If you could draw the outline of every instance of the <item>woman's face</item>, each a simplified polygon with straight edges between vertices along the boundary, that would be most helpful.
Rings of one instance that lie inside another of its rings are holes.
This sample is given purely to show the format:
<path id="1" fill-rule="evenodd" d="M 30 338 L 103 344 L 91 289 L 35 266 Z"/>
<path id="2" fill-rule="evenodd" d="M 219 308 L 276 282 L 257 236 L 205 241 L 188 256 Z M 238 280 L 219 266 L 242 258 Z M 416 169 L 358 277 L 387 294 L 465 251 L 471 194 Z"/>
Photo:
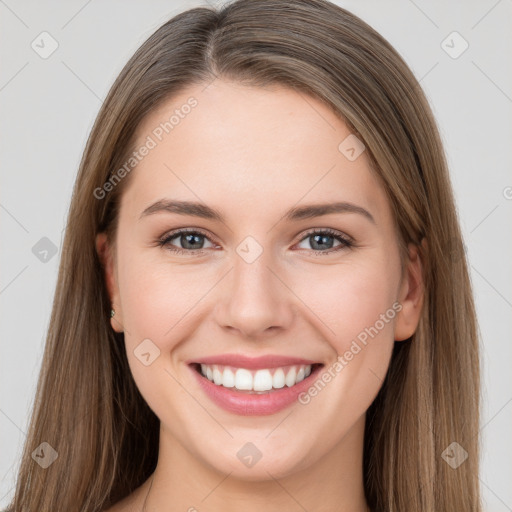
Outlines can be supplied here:
<path id="1" fill-rule="evenodd" d="M 383 383 L 395 340 L 407 339 L 415 330 L 421 304 L 413 276 L 420 266 L 415 258 L 402 276 L 397 236 L 385 192 L 370 170 L 366 151 L 341 120 L 317 100 L 285 88 L 260 89 L 218 80 L 211 84 L 191 87 L 150 114 L 139 127 L 136 148 L 144 147 L 122 197 L 115 252 L 106 267 L 109 290 L 116 313 L 111 324 L 116 331 L 124 331 L 127 355 L 133 376 L 145 400 L 161 420 L 161 445 L 179 447 L 199 462 L 218 471 L 253 480 L 290 475 L 332 455 L 360 451 L 365 413 Z M 99 250 L 106 239 L 98 237 Z"/>

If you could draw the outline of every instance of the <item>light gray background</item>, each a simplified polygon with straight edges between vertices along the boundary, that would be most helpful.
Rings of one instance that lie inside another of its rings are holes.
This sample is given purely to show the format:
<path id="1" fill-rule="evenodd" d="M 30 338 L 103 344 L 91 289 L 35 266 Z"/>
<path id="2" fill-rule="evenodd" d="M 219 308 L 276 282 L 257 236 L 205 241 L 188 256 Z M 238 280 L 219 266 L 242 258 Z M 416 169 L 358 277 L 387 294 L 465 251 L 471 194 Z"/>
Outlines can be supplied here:
<path id="1" fill-rule="evenodd" d="M 87 136 L 102 101 L 114 79 L 133 52 L 160 25 L 180 11 L 206 3 L 191 1 L 78 0 L 65 2 L 0 0 L 1 72 L 0 76 L 1 134 L 1 165 L 0 226 L 1 231 L 0 302 L 2 308 L 0 374 L 0 505 L 6 505 L 13 492 L 14 479 L 24 439 L 51 310 L 64 223 L 75 176 Z M 482 425 L 482 460 L 481 481 L 487 511 L 498 512 L 512 511 L 512 289 L 512 239 L 511 234 L 512 192 L 511 155 L 512 113 L 512 4 L 511 0 L 435 1 L 416 0 L 370 1 L 336 1 L 368 22 L 390 41 L 410 65 L 430 99 L 445 142 L 470 264 L 482 337 L 484 397 Z M 59 43 L 57 51 L 44 60 L 30 47 L 33 40 L 45 30 Z M 446 53 L 440 43 L 455 30 L 469 43 L 469 48 L 455 60 Z M 43 236 L 51 240 L 59 251 L 43 263 L 31 250 Z"/>

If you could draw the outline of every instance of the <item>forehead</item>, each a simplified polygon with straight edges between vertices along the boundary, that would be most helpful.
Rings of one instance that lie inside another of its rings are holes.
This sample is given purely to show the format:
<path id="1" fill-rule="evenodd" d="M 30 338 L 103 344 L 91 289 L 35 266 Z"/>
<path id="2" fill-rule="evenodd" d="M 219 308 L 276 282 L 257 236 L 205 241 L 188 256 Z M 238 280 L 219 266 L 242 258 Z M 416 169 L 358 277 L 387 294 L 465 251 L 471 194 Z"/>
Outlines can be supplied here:
<path id="1" fill-rule="evenodd" d="M 212 84 L 191 86 L 168 100 L 148 115 L 138 127 L 135 148 L 145 145 L 152 147 L 136 166 L 124 202 L 141 209 L 150 202 L 165 196 L 191 200 L 202 200 L 223 211 L 262 208 L 275 213 L 299 202 L 352 200 L 364 207 L 386 208 L 384 193 L 378 181 L 371 171 L 365 151 L 353 161 L 343 153 L 343 143 L 351 134 L 346 124 L 319 100 L 285 87 L 257 88 L 217 79 Z"/>

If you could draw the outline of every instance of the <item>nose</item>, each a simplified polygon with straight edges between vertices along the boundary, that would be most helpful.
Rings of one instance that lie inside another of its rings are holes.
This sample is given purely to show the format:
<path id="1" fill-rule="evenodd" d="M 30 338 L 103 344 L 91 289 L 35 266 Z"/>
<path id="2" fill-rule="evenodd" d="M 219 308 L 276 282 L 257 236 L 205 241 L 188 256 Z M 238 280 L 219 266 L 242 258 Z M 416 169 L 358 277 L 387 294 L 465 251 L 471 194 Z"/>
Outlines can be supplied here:
<path id="1" fill-rule="evenodd" d="M 223 285 L 217 298 L 218 302 L 215 311 L 216 322 L 224 329 L 235 332 L 241 337 L 256 339 L 263 339 L 280 333 L 290 327 L 293 320 L 293 294 L 287 287 L 282 277 L 273 268 L 272 262 L 264 250 L 262 254 L 256 261 L 249 263 L 236 255 L 233 266 Z"/>

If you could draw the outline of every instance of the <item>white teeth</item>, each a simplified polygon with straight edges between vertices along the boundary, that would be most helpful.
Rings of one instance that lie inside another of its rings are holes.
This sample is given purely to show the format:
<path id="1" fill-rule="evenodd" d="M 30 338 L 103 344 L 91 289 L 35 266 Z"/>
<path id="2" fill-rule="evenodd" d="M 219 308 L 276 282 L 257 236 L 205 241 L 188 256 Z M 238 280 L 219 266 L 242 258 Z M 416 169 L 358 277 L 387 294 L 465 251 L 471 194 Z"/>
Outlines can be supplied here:
<path id="1" fill-rule="evenodd" d="M 296 382 L 296 369 L 294 365 L 289 371 L 286 376 L 285 379 L 285 384 L 289 387 L 293 386 Z"/>
<path id="2" fill-rule="evenodd" d="M 309 376 L 312 370 L 311 365 L 305 365 L 281 367 L 273 369 L 268 369 L 250 370 L 242 368 L 235 368 L 227 366 L 201 364 L 200 366 L 202 375 L 215 384 L 221 386 L 246 391 L 262 392 L 269 391 L 273 389 L 280 389 L 285 386 L 290 387 L 300 382 Z"/>
<path id="3" fill-rule="evenodd" d="M 223 380 L 222 385 L 225 387 L 231 388 L 235 386 L 235 374 L 229 368 L 225 368 L 224 371 L 223 376 Z"/>
<path id="4" fill-rule="evenodd" d="M 215 367 L 214 365 L 213 374 L 213 379 L 215 384 L 220 385 L 222 384 L 223 380 L 223 375 L 216 365 Z"/>
<path id="5" fill-rule="evenodd" d="M 273 381 L 271 373 L 267 368 L 263 370 L 258 370 L 254 376 L 253 389 L 256 391 L 266 391 L 272 389 Z"/>
<path id="6" fill-rule="evenodd" d="M 272 379 L 272 387 L 278 389 L 283 388 L 285 384 L 285 376 L 284 372 L 282 368 L 278 368 L 275 372 Z"/>
<path id="7" fill-rule="evenodd" d="M 241 390 L 253 390 L 253 379 L 252 375 L 250 371 L 246 369 L 242 369 L 238 368 L 236 372 L 235 377 L 235 388 Z"/>

